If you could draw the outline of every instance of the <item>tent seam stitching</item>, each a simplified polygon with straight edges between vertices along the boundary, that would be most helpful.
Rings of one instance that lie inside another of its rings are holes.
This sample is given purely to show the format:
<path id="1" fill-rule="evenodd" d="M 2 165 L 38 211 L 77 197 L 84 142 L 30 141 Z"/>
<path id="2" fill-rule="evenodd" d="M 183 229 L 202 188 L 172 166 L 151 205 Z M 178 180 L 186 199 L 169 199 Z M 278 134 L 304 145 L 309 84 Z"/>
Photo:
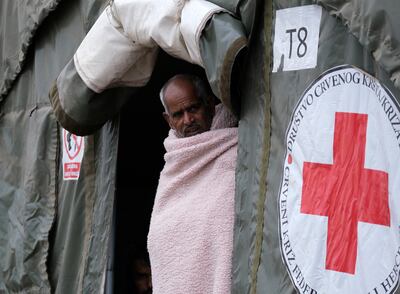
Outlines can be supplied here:
<path id="1" fill-rule="evenodd" d="M 266 95 L 264 111 L 264 127 L 263 129 L 264 133 L 261 156 L 261 161 L 259 185 L 259 192 L 257 204 L 256 225 L 255 245 L 251 271 L 250 293 L 256 294 L 257 290 L 257 275 L 261 260 L 262 247 L 263 239 L 264 219 L 267 185 L 266 181 L 268 165 L 269 165 L 270 133 L 270 99 L 271 101 L 270 84 L 271 46 L 272 24 L 272 1 L 267 1 L 264 17 L 264 31 L 265 53 L 264 73 L 265 91 Z"/>

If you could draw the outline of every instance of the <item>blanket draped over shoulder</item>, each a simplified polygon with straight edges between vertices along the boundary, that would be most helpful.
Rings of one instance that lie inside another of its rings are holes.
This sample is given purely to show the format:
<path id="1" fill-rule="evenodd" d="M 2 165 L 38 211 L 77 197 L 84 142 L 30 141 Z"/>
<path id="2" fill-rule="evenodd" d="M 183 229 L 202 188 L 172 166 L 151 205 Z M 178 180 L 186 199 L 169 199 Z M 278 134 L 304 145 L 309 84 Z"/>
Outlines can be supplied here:
<path id="1" fill-rule="evenodd" d="M 166 149 L 165 160 L 165 165 L 161 173 L 153 210 L 148 238 L 148 247 L 151 261 L 153 285 L 153 293 L 160 294 L 176 293 L 177 294 L 230 293 L 231 277 L 231 265 L 233 234 L 235 170 L 237 151 L 237 128 L 231 126 L 235 123 L 226 113 L 222 106 L 217 106 L 216 113 L 211 130 L 192 137 L 182 138 L 177 138 L 172 129 L 164 143 Z"/>

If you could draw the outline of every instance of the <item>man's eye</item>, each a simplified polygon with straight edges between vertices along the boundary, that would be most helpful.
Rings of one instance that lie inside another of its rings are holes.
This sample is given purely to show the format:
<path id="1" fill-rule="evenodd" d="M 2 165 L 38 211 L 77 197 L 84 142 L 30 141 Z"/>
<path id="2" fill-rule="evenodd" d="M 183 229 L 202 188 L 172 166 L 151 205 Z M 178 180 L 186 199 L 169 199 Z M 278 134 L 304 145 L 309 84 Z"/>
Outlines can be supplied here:
<path id="1" fill-rule="evenodd" d="M 188 110 L 188 112 L 194 113 L 195 112 L 200 108 L 198 105 L 193 105 L 195 106 L 191 106 Z"/>
<path id="2" fill-rule="evenodd" d="M 173 113 L 172 116 L 174 119 L 180 118 L 181 117 L 183 113 L 181 112 L 175 112 L 177 113 Z"/>

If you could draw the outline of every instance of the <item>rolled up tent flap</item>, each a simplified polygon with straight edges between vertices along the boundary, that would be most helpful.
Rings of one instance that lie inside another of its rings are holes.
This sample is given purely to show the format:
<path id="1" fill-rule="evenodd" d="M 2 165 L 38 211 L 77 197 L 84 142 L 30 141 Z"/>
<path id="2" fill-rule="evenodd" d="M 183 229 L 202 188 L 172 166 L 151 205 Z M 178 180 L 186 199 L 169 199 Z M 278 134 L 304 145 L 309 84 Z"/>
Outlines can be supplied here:
<path id="1" fill-rule="evenodd" d="M 73 59 L 76 70 L 83 81 L 90 89 L 99 94 L 106 89 L 115 87 L 121 85 L 125 86 L 138 87 L 145 85 L 150 78 L 157 55 L 157 48 L 155 45 L 145 44 L 143 45 L 128 38 L 118 19 L 115 18 L 110 6 L 107 6 L 83 40 L 76 52 Z M 65 79 L 62 75 L 59 79 Z"/>
<path id="2" fill-rule="evenodd" d="M 214 15 L 205 28 L 200 38 L 200 51 L 209 83 L 215 95 L 230 109 L 237 114 L 237 109 L 232 108 L 232 103 L 235 98 L 232 90 L 232 80 L 235 74 L 234 70 L 235 64 L 241 62 L 240 54 L 244 52 L 247 46 L 247 40 L 243 26 L 241 22 L 230 14 L 226 13 L 220 13 Z"/>
<path id="3" fill-rule="evenodd" d="M 238 53 L 246 46 L 247 41 L 243 27 L 238 19 L 224 9 L 210 2 L 202 0 L 195 0 L 187 2 L 175 1 L 149 2 L 116 0 L 106 7 L 78 48 L 73 59 L 60 74 L 50 96 L 57 118 L 63 127 L 77 134 L 86 135 L 96 130 L 117 113 L 128 97 L 109 98 L 112 94 L 108 89 L 116 87 L 142 87 L 147 83 L 151 76 L 158 53 L 158 47 L 177 58 L 205 67 L 210 83 L 215 94 L 230 108 L 230 86 L 232 69 Z M 204 38 L 205 32 L 211 27 L 215 28 L 215 22 L 218 29 L 213 31 L 213 36 Z M 214 21 L 215 16 L 221 21 Z M 132 96 L 133 91 L 126 91 Z"/>
<path id="4" fill-rule="evenodd" d="M 214 14 L 226 12 L 226 10 L 210 2 L 199 0 L 188 1 L 188 2 L 184 7 L 182 11 L 181 24 L 181 32 L 183 37 L 189 54 L 192 62 L 201 66 L 204 67 L 204 62 L 201 55 L 199 43 L 203 30 L 206 25 L 210 20 Z"/>

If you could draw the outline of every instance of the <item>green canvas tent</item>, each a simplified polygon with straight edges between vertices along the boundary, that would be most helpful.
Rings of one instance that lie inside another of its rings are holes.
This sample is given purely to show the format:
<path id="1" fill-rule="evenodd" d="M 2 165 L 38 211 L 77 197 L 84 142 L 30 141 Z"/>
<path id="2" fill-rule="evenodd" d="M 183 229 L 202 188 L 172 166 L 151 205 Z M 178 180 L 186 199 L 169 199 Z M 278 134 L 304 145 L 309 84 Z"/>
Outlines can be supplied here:
<path id="1" fill-rule="evenodd" d="M 158 173 L 162 164 L 162 138 L 167 131 L 161 121 L 157 92 L 165 79 L 178 72 L 197 73 L 208 79 L 215 94 L 239 116 L 239 145 L 236 179 L 234 246 L 231 293 L 398 293 L 400 249 L 398 205 L 400 115 L 399 110 L 399 20 L 400 6 L 395 0 L 307 1 L 209 1 L 223 8 L 228 13 L 217 13 L 203 29 L 199 45 L 204 68 L 159 53 L 149 80 L 142 86 L 108 89 L 101 93 L 75 88 L 74 95 L 83 99 L 56 104 L 54 82 L 71 59 L 87 33 L 108 4 L 104 1 L 1 1 L 0 6 L 0 256 L 0 293 L 100 293 L 125 290 L 119 283 L 125 256 L 118 256 L 127 241 L 144 238 Z M 147 143 L 137 139 L 148 134 L 156 139 Z M 242 37 L 246 38 L 246 47 L 233 45 Z M 63 129 L 87 135 L 83 139 Z M 65 166 L 65 162 L 80 165 L 78 175 L 73 164 Z M 73 159 L 82 156 L 81 161 L 68 161 L 68 153 Z M 79 152 L 70 153 L 72 142 Z M 143 217 L 135 217 L 143 207 Z"/>

